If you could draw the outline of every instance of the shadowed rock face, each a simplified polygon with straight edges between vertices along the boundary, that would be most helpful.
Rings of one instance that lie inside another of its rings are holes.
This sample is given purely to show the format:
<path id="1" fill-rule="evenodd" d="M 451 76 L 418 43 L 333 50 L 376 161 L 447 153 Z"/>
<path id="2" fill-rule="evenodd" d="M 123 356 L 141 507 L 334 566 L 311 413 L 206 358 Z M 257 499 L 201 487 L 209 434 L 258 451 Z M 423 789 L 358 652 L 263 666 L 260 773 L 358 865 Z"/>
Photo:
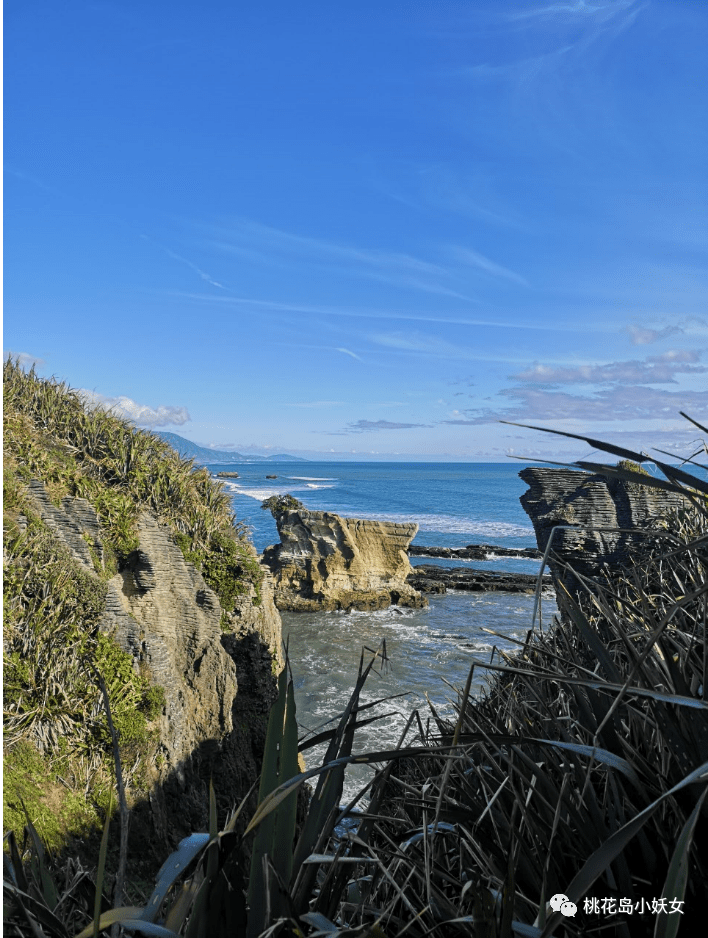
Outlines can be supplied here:
<path id="1" fill-rule="evenodd" d="M 518 474 L 530 487 L 519 500 L 533 523 L 539 550 L 545 550 L 554 527 L 558 525 L 570 525 L 574 527 L 558 528 L 553 534 L 551 550 L 561 562 L 569 564 L 579 573 L 592 579 L 609 573 L 639 558 L 651 539 L 643 534 L 597 529 L 604 528 L 648 528 L 651 522 L 671 510 L 686 506 L 686 500 L 679 495 L 646 487 L 638 484 L 573 470 L 545 468 L 526 468 Z M 573 593 L 579 588 L 578 580 L 551 558 L 549 565 L 555 582 L 562 583 Z"/>
<path id="2" fill-rule="evenodd" d="M 130 555 L 127 565 L 109 581 L 106 603 L 100 629 L 113 635 L 120 646 L 132 656 L 136 667 L 146 664 L 154 683 L 164 687 L 166 705 L 158 721 L 161 767 L 153 766 L 149 819 L 143 836 L 173 845 L 193 830 L 206 829 L 209 784 L 211 776 L 222 811 L 242 799 L 259 773 L 270 706 L 276 694 L 273 664 L 280 668 L 281 620 L 274 603 L 272 578 L 267 572 L 261 587 L 261 603 L 254 603 L 255 595 L 244 595 L 235 611 L 228 614 L 229 632 L 221 630 L 222 609 L 219 600 L 192 563 L 186 562 L 169 529 L 149 513 L 142 514 L 138 526 L 139 548 Z M 51 504 L 41 482 L 30 483 L 30 494 L 39 515 L 89 571 L 94 572 L 92 556 L 103 559 L 102 535 L 94 509 L 86 499 L 64 497 L 60 509 Z"/>
<path id="3" fill-rule="evenodd" d="M 418 528 L 417 524 L 406 524 L 344 518 L 332 513 L 299 509 L 280 513 L 275 518 L 282 543 L 266 549 L 263 558 L 275 576 L 275 601 L 278 609 L 295 611 L 346 610 L 350 609 L 375 610 L 394 604 L 417 607 L 426 605 L 428 601 L 406 582 L 412 570 L 406 551 Z"/>

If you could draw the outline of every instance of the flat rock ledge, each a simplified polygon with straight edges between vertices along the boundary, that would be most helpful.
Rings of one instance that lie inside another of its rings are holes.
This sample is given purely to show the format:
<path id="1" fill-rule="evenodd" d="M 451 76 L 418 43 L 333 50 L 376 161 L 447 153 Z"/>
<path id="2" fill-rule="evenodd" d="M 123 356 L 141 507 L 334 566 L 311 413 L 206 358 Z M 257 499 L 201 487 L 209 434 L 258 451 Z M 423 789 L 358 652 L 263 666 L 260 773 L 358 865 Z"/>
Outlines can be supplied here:
<path id="1" fill-rule="evenodd" d="M 272 571 L 275 585 L 275 602 L 278 610 L 314 612 L 322 611 L 375 610 L 394 605 L 420 607 L 427 605 L 427 599 L 407 581 L 413 571 L 406 551 L 418 529 L 418 524 L 396 523 L 363 519 L 344 518 L 329 512 L 296 509 L 279 513 L 275 518 L 281 543 L 265 549 L 262 562 Z"/>
<path id="2" fill-rule="evenodd" d="M 408 550 L 409 556 L 423 556 L 453 559 L 463 559 L 486 560 L 501 557 L 515 557 L 533 559 L 540 559 L 542 555 L 536 548 L 510 548 L 484 544 L 472 544 L 462 548 L 438 547 L 411 544 Z"/>
<path id="3" fill-rule="evenodd" d="M 414 572 L 408 578 L 409 585 L 424 593 L 444 593 L 450 590 L 473 592 L 503 592 L 532 594 L 536 591 L 537 575 L 500 571 L 482 571 L 464 567 L 448 568 L 430 564 L 420 564 L 413 568 Z M 544 589 L 553 589 L 553 583 L 550 575 L 544 574 L 541 579 Z"/>

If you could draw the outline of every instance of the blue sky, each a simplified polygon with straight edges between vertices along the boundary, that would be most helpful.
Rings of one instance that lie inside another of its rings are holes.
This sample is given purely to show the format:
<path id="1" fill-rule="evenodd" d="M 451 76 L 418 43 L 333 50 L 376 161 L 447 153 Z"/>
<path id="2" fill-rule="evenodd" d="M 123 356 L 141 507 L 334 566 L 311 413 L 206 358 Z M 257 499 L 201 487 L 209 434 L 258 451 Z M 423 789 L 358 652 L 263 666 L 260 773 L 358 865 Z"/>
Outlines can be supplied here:
<path id="1" fill-rule="evenodd" d="M 255 453 L 503 461 L 508 453 L 554 459 L 588 455 L 586 445 L 498 423 L 505 419 L 591 434 L 632 447 L 687 454 L 697 434 L 678 411 L 708 422 L 707 203 L 708 4 L 694 0 L 477 0 L 470 2 L 285 2 L 54 2 L 9 0 L 5 5 L 5 349 L 149 427 L 173 431 L 199 443 Z"/>

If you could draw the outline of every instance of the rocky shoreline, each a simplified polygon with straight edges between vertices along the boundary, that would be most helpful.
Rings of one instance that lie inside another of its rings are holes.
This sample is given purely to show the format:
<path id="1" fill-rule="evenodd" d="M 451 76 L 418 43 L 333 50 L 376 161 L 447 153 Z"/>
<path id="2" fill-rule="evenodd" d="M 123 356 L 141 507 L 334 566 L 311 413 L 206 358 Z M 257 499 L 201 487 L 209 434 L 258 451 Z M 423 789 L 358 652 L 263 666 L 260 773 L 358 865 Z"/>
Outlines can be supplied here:
<path id="1" fill-rule="evenodd" d="M 536 589 L 537 575 L 502 571 L 483 571 L 467 567 L 443 567 L 431 564 L 420 564 L 413 568 L 414 572 L 408 576 L 408 584 L 421 593 L 434 593 L 441 594 L 451 590 L 474 592 L 503 592 L 533 594 Z M 553 585 L 551 575 L 543 574 L 542 581 L 544 588 L 550 589 Z"/>
<path id="2" fill-rule="evenodd" d="M 463 548 L 433 547 L 412 544 L 408 550 L 409 556 L 422 556 L 453 559 L 467 559 L 482 560 L 495 559 L 499 557 L 515 557 L 527 559 L 541 559 L 541 552 L 534 548 L 508 548 L 485 544 L 470 544 Z"/>
<path id="3" fill-rule="evenodd" d="M 493 570 L 482 570 L 469 567 L 445 567 L 433 564 L 418 564 L 412 568 L 412 573 L 406 578 L 410 586 L 422 593 L 443 594 L 449 590 L 472 592 L 502 592 L 534 594 L 538 580 L 536 574 Z M 411 544 L 408 550 L 409 557 L 426 557 L 456 560 L 471 560 L 486 561 L 506 557 L 534 560 L 540 560 L 542 555 L 536 548 L 510 548 L 486 544 L 470 544 L 462 548 L 457 548 L 417 545 Z M 542 578 L 544 588 L 548 589 L 553 587 L 552 577 L 546 573 Z"/>

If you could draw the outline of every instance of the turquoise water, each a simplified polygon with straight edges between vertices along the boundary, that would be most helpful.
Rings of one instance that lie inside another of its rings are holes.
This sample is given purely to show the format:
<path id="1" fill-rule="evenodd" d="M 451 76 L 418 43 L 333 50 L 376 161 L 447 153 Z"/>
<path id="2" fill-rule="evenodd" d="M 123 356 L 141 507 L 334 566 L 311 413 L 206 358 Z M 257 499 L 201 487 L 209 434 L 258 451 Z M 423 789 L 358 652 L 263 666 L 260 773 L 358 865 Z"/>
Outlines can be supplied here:
<path id="1" fill-rule="evenodd" d="M 426 610 L 391 608 L 371 613 L 283 613 L 283 634 L 289 638 L 299 724 L 303 733 L 318 727 L 343 709 L 355 680 L 362 648 L 377 648 L 385 639 L 389 665 L 371 678 L 362 697 L 367 702 L 394 694 L 405 694 L 379 709 L 390 716 L 362 731 L 355 750 L 359 752 L 395 744 L 412 709 L 419 708 L 424 722 L 428 715 L 426 694 L 442 714 L 452 714 L 453 686 L 464 686 L 473 657 L 489 661 L 496 649 L 512 651 L 532 626 L 533 596 L 500 593 L 474 594 L 452 592 L 432 597 Z M 509 547 L 536 547 L 533 528 L 518 499 L 528 487 L 517 477 L 524 464 L 289 463 L 208 466 L 212 472 L 239 471 L 238 480 L 222 480 L 232 497 L 237 518 L 249 525 L 257 550 L 279 541 L 271 513 L 261 510 L 261 502 L 271 495 L 289 493 L 301 500 L 307 508 L 332 511 L 343 516 L 419 523 L 415 544 L 458 547 L 477 542 Z M 468 564 L 473 567 L 538 572 L 539 562 L 502 558 Z M 349 774 L 345 793 L 352 794 L 369 770 L 363 767 Z M 544 622 L 549 623 L 556 608 L 552 598 L 546 597 L 541 605 Z M 317 764 L 323 753 L 315 749 L 305 754 L 308 767 Z M 476 667 L 473 689 L 480 692 L 486 672 Z"/>

